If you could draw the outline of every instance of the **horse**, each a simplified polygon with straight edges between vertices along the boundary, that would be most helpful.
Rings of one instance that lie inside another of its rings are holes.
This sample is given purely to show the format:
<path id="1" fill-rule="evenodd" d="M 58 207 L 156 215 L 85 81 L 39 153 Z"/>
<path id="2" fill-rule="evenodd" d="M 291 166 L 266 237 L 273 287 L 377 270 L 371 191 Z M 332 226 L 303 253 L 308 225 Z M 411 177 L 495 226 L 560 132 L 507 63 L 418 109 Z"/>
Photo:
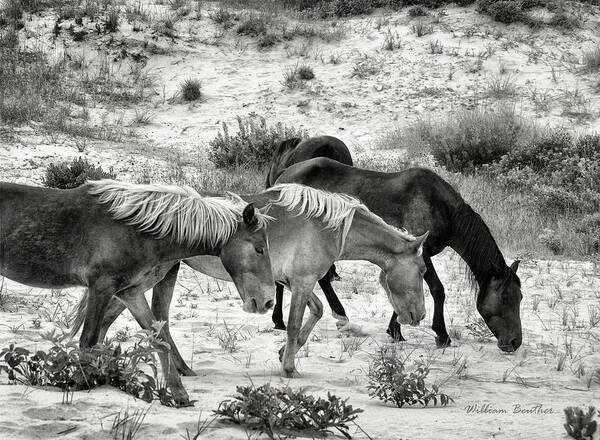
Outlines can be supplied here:
<path id="1" fill-rule="evenodd" d="M 60 190 L 0 182 L 0 274 L 19 283 L 41 288 L 87 287 L 88 293 L 80 347 L 90 347 L 97 343 L 103 316 L 111 298 L 115 297 L 130 311 L 143 329 L 151 329 L 155 318 L 143 294 L 167 276 L 176 261 L 198 255 L 212 255 L 219 258 L 235 285 L 243 301 L 243 307 L 246 312 L 265 313 L 272 305 L 274 300 L 265 293 L 274 287 L 265 230 L 269 217 L 256 210 L 253 205 L 237 199 L 221 197 L 201 197 L 193 188 L 162 185 L 137 185 L 101 179 L 70 190 Z M 189 399 L 168 353 L 160 352 L 160 358 L 164 375 L 177 405 L 189 405 Z"/>
<path id="2" fill-rule="evenodd" d="M 327 273 L 332 263 L 338 259 L 367 260 L 381 267 L 379 281 L 385 291 L 401 323 L 416 325 L 425 317 L 422 276 L 425 270 L 422 252 L 427 233 L 417 238 L 403 230 L 390 226 L 355 199 L 346 195 L 332 193 L 296 184 L 277 185 L 257 195 L 240 196 L 247 202 L 267 210 L 274 219 L 267 228 L 273 275 L 276 282 L 288 287 L 292 292 L 286 344 L 279 352 L 284 376 L 291 377 L 295 374 L 295 355 L 306 342 L 312 330 L 322 315 L 322 304 L 313 291 L 315 283 Z M 156 317 L 168 323 L 169 307 L 179 267 L 176 263 L 162 282 L 156 285 L 153 290 L 152 309 Z M 208 275 L 227 281 L 232 281 L 220 260 L 209 256 L 183 259 L 190 267 Z M 118 301 L 112 300 L 104 318 L 101 334 L 105 335 L 107 330 L 124 308 Z M 178 370 L 185 375 L 195 375 L 180 355 L 172 339 L 168 339 Z M 86 301 L 82 299 L 77 315 L 83 316 Z M 302 326 L 304 312 L 307 307 L 311 313 L 307 322 Z M 76 320 L 72 330 L 76 332 L 79 325 Z"/>
<path id="3" fill-rule="evenodd" d="M 352 166 L 353 162 L 349 149 L 342 140 L 331 136 L 318 136 L 305 139 L 297 138 L 291 138 L 283 141 L 275 148 L 265 183 L 266 188 L 272 187 L 281 173 L 291 165 L 309 159 L 319 157 L 327 157 L 345 164 Z M 331 282 L 340 279 L 334 264 L 326 275 L 317 282 L 323 291 L 340 328 L 348 322 L 344 308 L 331 286 Z M 278 283 L 276 287 L 276 302 L 272 315 L 272 319 L 276 329 L 286 330 L 283 320 L 283 295 L 284 287 Z"/>
<path id="4" fill-rule="evenodd" d="M 427 268 L 424 278 L 428 285 L 434 301 L 434 311 L 432 328 L 436 334 L 437 347 L 447 347 L 452 343 L 445 326 L 443 308 L 445 297 L 444 287 L 436 274 L 431 258 L 447 247 L 453 248 L 466 263 L 471 271 L 473 284 L 478 286 L 476 306 L 488 327 L 497 339 L 497 345 L 504 352 L 515 352 L 522 343 L 522 332 L 520 316 L 521 284 L 517 272 L 519 264 L 518 259 L 508 266 L 489 229 L 481 217 L 464 200 L 452 186 L 432 171 L 424 168 L 411 168 L 395 173 L 386 173 L 356 168 L 328 158 L 314 158 L 290 166 L 278 175 L 277 184 L 291 182 L 302 184 L 330 191 L 343 192 L 354 196 L 391 225 L 406 228 L 417 234 L 426 230 L 431 232 L 425 245 L 423 257 Z M 388 327 L 388 333 L 396 340 L 404 340 L 400 325 L 393 314 Z M 329 303 L 336 314 L 345 316 L 344 310 L 335 310 L 335 303 Z M 321 282 L 333 292 L 328 277 Z"/>

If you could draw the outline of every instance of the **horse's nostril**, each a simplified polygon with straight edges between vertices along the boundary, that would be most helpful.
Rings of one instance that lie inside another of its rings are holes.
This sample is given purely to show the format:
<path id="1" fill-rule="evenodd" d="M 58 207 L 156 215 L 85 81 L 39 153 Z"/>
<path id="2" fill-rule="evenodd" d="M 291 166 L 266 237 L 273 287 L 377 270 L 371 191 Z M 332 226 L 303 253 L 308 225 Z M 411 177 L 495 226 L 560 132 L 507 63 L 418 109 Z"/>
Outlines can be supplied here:
<path id="1" fill-rule="evenodd" d="M 266 309 L 271 309 L 274 305 L 274 301 L 272 300 L 268 300 L 265 304 Z"/>
<path id="2" fill-rule="evenodd" d="M 409 312 L 409 314 L 411 322 L 412 322 L 416 321 L 414 320 L 414 316 L 413 312 Z"/>
<path id="3" fill-rule="evenodd" d="M 255 311 L 258 309 L 256 299 L 254 298 L 251 299 L 252 310 Z"/>
<path id="4" fill-rule="evenodd" d="M 519 348 L 521 344 L 520 342 L 517 338 L 513 338 L 512 340 L 511 338 L 510 344 L 515 350 Z"/>
<path id="5" fill-rule="evenodd" d="M 424 320 L 426 316 L 426 314 L 424 311 L 421 317 L 421 320 Z"/>

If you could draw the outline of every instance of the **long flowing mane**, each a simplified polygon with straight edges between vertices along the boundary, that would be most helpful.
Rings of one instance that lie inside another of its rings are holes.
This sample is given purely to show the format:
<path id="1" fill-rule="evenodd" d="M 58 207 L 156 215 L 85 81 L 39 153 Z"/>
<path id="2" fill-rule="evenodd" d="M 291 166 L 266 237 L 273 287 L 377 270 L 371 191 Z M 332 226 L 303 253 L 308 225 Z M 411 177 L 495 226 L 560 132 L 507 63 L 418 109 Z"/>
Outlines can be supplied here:
<path id="1" fill-rule="evenodd" d="M 355 212 L 359 212 L 375 223 L 395 230 L 405 241 L 413 241 L 417 239 L 405 230 L 397 228 L 388 224 L 380 217 L 373 213 L 359 200 L 346 194 L 334 193 L 294 183 L 277 184 L 263 193 L 279 192 L 278 198 L 271 203 L 284 207 L 289 211 L 294 211 L 308 219 L 317 218 L 324 222 L 328 228 L 338 229 L 344 224 L 344 238 L 352 222 Z"/>
<path id="2" fill-rule="evenodd" d="M 494 239 L 488 227 L 479 214 L 474 211 L 468 204 L 464 203 L 454 215 L 453 222 L 454 234 L 460 237 L 460 255 L 467 265 L 467 275 L 471 284 L 471 288 L 477 295 L 478 289 L 483 289 L 489 282 L 492 276 L 490 269 L 491 264 L 501 267 L 506 266 L 505 260 Z"/>
<path id="3" fill-rule="evenodd" d="M 235 198 L 215 197 L 202 197 L 194 188 L 160 184 L 140 185 L 105 179 L 87 183 L 88 194 L 97 195 L 99 203 L 109 205 L 109 211 L 115 220 L 121 220 L 143 232 L 154 234 L 159 238 L 171 237 L 177 243 L 189 246 L 205 245 L 215 247 L 227 241 L 236 230 L 242 218 L 242 213 L 246 204 Z M 257 229 L 264 228 L 268 220 L 267 216 L 255 211 L 258 221 Z"/>

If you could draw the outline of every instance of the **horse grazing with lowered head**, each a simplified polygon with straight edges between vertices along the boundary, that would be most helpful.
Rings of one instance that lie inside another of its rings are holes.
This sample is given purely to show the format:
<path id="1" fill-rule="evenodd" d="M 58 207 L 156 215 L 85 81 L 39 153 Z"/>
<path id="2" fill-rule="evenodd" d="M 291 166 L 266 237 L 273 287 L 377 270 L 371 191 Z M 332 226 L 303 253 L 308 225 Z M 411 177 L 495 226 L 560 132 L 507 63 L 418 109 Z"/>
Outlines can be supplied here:
<path id="1" fill-rule="evenodd" d="M 385 173 L 356 168 L 328 158 L 314 158 L 290 166 L 284 170 L 273 172 L 280 175 L 276 183 L 294 182 L 330 191 L 347 193 L 359 199 L 376 214 L 392 225 L 405 228 L 417 234 L 429 231 L 430 235 L 424 247 L 424 259 L 427 269 L 424 278 L 428 285 L 434 301 L 434 313 L 432 327 L 436 334 L 437 347 L 450 346 L 451 340 L 446 329 L 443 309 L 445 297 L 444 287 L 436 274 L 431 258 L 448 246 L 455 250 L 467 264 L 479 288 L 477 296 L 477 309 L 489 328 L 497 339 L 499 348 L 507 353 L 517 350 L 523 341 L 520 315 L 521 285 L 517 272 L 519 260 L 508 266 L 489 229 L 480 216 L 469 206 L 452 186 L 432 171 L 420 168 L 411 168 L 395 173 Z M 395 340 L 404 340 L 394 313 L 388 326 L 388 332 Z M 320 281 L 328 300 L 335 295 L 328 276 Z M 347 321 L 346 315 L 337 298 L 330 303 L 335 315 L 341 316 Z M 274 316 L 282 306 L 275 304 Z M 281 297 L 277 291 L 276 301 L 281 302 Z"/>
<path id="2" fill-rule="evenodd" d="M 422 257 L 423 244 L 427 236 L 416 237 L 389 225 L 354 198 L 295 184 L 277 185 L 259 194 L 241 197 L 247 202 L 267 210 L 274 219 L 267 228 L 273 275 L 277 283 L 287 286 L 292 292 L 287 343 L 280 351 L 285 376 L 291 377 L 295 371 L 294 361 L 296 353 L 306 342 L 314 326 L 322 316 L 322 304 L 313 291 L 314 285 L 328 270 L 333 262 L 339 259 L 367 260 L 381 267 L 380 281 L 401 323 L 417 325 L 424 315 L 423 281 L 422 277 L 425 267 Z M 179 265 L 173 265 L 168 277 L 154 287 L 152 309 L 156 317 L 168 322 L 169 309 Z M 192 268 L 208 275 L 231 282 L 231 277 L 217 258 L 200 256 L 183 260 Z M 124 308 L 120 302 L 112 300 L 104 319 L 101 334 L 105 335 L 109 327 Z M 194 374 L 181 357 L 172 339 L 168 339 L 172 349 L 177 367 L 182 374 L 190 375 Z M 311 313 L 303 327 L 303 316 L 307 306 Z M 82 316 L 84 311 L 82 306 L 77 315 Z M 73 328 L 76 333 L 78 323 Z"/>
<path id="3" fill-rule="evenodd" d="M 136 185 L 107 180 L 88 183 L 73 190 L 60 190 L 5 183 L 0 183 L 0 274 L 19 283 L 42 288 L 88 287 L 88 294 L 80 345 L 89 348 L 97 343 L 103 316 L 111 299 L 115 297 L 130 311 L 143 329 L 151 329 L 156 317 L 145 300 L 144 292 L 163 280 L 177 261 L 199 255 L 210 255 L 218 257 L 235 284 L 248 312 L 264 313 L 273 305 L 273 299 L 265 293 L 274 288 L 265 229 L 268 217 L 254 209 L 253 205 L 237 199 L 200 196 L 194 189 L 160 185 Z M 178 405 L 189 405 L 189 399 L 168 353 L 159 353 L 165 378 Z"/>

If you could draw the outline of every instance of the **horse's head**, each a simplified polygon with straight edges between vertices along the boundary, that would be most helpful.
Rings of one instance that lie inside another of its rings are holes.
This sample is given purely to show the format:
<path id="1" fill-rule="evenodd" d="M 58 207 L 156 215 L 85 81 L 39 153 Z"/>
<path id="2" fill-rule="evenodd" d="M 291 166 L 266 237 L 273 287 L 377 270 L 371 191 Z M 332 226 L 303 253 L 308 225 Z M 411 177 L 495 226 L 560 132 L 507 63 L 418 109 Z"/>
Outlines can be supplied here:
<path id="1" fill-rule="evenodd" d="M 274 283 L 269 255 L 268 243 L 265 228 L 259 226 L 258 214 L 252 204 L 248 204 L 243 211 L 242 221 L 236 231 L 222 248 L 220 256 L 223 265 L 231 277 L 244 303 L 243 310 L 250 313 L 266 313 L 274 304 Z"/>
<path id="2" fill-rule="evenodd" d="M 403 252 L 396 254 L 393 259 L 380 274 L 380 283 L 386 291 L 389 300 L 398 316 L 397 322 L 401 324 L 409 324 L 415 326 L 425 317 L 425 311 L 423 285 L 423 278 L 426 268 L 423 258 L 423 245 L 429 233 L 427 232 L 415 240 L 408 243 Z"/>
<path id="3" fill-rule="evenodd" d="M 498 340 L 498 346 L 502 351 L 509 352 L 517 351 L 522 342 L 522 332 L 520 316 L 520 303 L 522 298 L 520 281 L 517 272 L 519 261 L 517 260 L 509 267 L 504 264 L 500 266 L 492 264 L 493 274 L 484 291 L 480 292 L 477 302 L 477 308 L 489 328 Z"/>

